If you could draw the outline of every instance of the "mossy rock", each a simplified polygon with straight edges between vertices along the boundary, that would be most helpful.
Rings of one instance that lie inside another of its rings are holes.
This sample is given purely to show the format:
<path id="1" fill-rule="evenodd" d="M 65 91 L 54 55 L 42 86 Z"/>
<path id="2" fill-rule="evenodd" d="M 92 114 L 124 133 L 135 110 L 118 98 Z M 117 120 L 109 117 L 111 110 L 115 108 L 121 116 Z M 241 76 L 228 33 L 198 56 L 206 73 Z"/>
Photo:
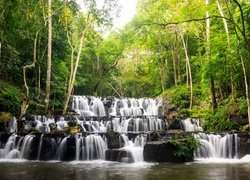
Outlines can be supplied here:
<path id="1" fill-rule="evenodd" d="M 9 122 L 11 120 L 12 116 L 12 114 L 8 112 L 0 112 L 0 122 Z"/>
<path id="2" fill-rule="evenodd" d="M 72 134 L 76 133 L 80 133 L 82 131 L 80 126 L 69 126 L 68 129 L 69 134 L 70 133 L 74 133 Z"/>

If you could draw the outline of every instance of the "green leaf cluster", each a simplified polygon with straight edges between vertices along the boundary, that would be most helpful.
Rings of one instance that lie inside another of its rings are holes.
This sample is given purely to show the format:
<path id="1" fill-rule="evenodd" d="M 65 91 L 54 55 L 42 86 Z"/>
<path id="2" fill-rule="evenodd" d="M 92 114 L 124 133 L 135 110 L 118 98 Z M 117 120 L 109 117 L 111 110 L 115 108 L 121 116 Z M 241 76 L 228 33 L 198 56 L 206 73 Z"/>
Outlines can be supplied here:
<path id="1" fill-rule="evenodd" d="M 194 135 L 190 135 L 184 138 L 168 139 L 162 140 L 163 142 L 172 144 L 174 146 L 175 150 L 174 154 L 176 157 L 187 156 L 192 156 L 193 152 L 198 148 L 202 145 L 201 144 L 200 141 L 195 138 Z"/>

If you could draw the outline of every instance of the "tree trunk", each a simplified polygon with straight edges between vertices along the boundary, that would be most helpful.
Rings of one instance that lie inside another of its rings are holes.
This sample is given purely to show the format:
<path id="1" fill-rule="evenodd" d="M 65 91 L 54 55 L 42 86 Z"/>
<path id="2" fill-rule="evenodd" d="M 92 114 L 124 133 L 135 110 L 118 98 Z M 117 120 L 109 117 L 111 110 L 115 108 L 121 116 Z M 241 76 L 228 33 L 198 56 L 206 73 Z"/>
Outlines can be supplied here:
<path id="1" fill-rule="evenodd" d="M 210 24 L 209 13 L 210 12 L 206 11 L 206 40 L 207 46 L 206 44 L 206 49 L 207 61 L 209 61 L 211 57 L 210 42 Z M 217 103 L 215 94 L 215 90 L 214 79 L 213 75 L 210 75 L 210 89 L 212 104 L 212 110 L 214 113 L 217 108 Z M 209 4 L 209 0 L 206 0 L 206 6 L 210 5 Z"/>
<path id="2" fill-rule="evenodd" d="M 214 113 L 217 108 L 217 104 L 215 90 L 214 80 L 212 74 L 210 77 L 210 88 L 212 103 L 212 110 Z"/>
<path id="3" fill-rule="evenodd" d="M 192 109 L 193 99 L 193 90 L 192 77 L 191 68 L 189 59 L 187 46 L 182 33 L 180 30 L 180 33 L 184 49 L 186 58 L 186 62 L 187 74 L 187 80 L 189 77 L 190 83 L 190 110 Z"/>
<path id="4" fill-rule="evenodd" d="M 242 28 L 241 33 L 243 37 L 247 51 L 248 51 L 248 55 L 250 56 L 250 45 L 246 32 L 244 18 L 244 14 L 242 8 L 240 4 L 237 0 L 233 0 L 234 2 L 238 7 L 240 11 L 241 19 Z"/>
<path id="5" fill-rule="evenodd" d="M 37 99 L 39 99 L 41 94 L 41 67 L 39 63 L 38 68 L 38 88 L 37 95 Z"/>
<path id="6" fill-rule="evenodd" d="M 20 122 L 22 118 L 26 113 L 27 110 L 29 106 L 29 88 L 27 84 L 26 75 L 26 69 L 30 69 L 35 67 L 36 61 L 36 52 L 37 38 L 40 30 L 39 29 L 36 33 L 36 35 L 34 41 L 33 59 L 33 60 L 32 64 L 24 66 L 23 69 L 23 78 L 25 90 L 25 92 L 23 96 L 21 107 L 20 114 L 18 120 L 18 131 L 20 131 L 21 123 L 22 122 Z"/>
<path id="7" fill-rule="evenodd" d="M 50 98 L 50 92 L 51 76 L 51 61 L 52 45 L 52 17 L 51 0 L 48 0 L 48 51 L 47 68 L 46 84 L 45 99 L 45 114 L 48 113 L 49 102 Z"/>
<path id="8" fill-rule="evenodd" d="M 176 34 L 177 51 L 177 83 L 178 85 L 181 81 L 181 57 L 180 46 L 178 44 L 180 43 L 177 42 L 178 38 Z"/>
<path id="9" fill-rule="evenodd" d="M 177 78 L 176 69 L 176 65 L 174 53 L 174 50 L 170 51 L 172 52 L 172 56 L 173 66 L 174 80 L 175 87 L 177 84 Z"/>
<path id="10" fill-rule="evenodd" d="M 230 48 L 230 38 L 229 33 L 228 26 L 227 22 L 225 18 L 222 18 L 222 19 L 224 26 L 225 31 L 227 36 L 228 48 Z M 232 75 L 232 73 L 230 73 L 230 79 L 231 89 L 232 99 L 234 99 L 234 93 L 235 95 L 234 90 L 234 86 L 233 82 L 234 83 Z M 216 0 L 217 6 L 218 6 L 218 10 L 221 16 L 221 17 L 225 17 L 224 13 L 222 9 L 222 7 L 219 1 L 220 0 Z"/>
<path id="11" fill-rule="evenodd" d="M 222 18 L 222 19 L 224 26 L 227 37 L 228 45 L 229 47 L 230 41 L 228 26 L 227 22 L 225 18 Z M 220 15 L 222 16 L 220 17 L 225 17 L 225 15 L 224 14 L 220 3 L 219 0 L 216 0 L 216 1 Z"/>
<path id="12" fill-rule="evenodd" d="M 248 81 L 247 72 L 243 57 L 242 56 L 240 50 L 240 38 L 237 32 L 237 28 L 238 27 L 234 26 L 234 30 L 237 38 L 238 40 L 238 48 L 237 46 L 238 53 L 240 57 L 241 64 L 243 72 L 245 88 L 246 101 L 248 109 L 247 111 L 248 113 L 249 131 L 250 129 L 250 109 L 249 94 Z M 244 39 L 246 48 L 248 49 L 248 56 L 250 56 L 249 46 L 248 41 L 247 41 L 245 32 L 244 21 L 243 12 L 241 7 L 239 3 L 235 0 L 233 0 L 237 5 L 239 8 L 241 13 L 241 17 L 243 29 L 243 33 L 242 31 L 241 33 Z M 231 18 L 235 25 L 235 22 L 232 14 L 227 4 L 228 11 Z"/>
<path id="13" fill-rule="evenodd" d="M 77 71 L 79 64 L 80 59 L 83 46 L 84 42 L 84 39 L 87 31 L 90 25 L 91 24 L 89 15 L 88 14 L 87 23 L 86 21 L 86 26 L 83 31 L 80 39 L 80 43 L 79 47 L 76 61 L 74 67 L 72 77 L 70 82 L 69 83 L 68 89 L 67 91 L 66 98 L 64 104 L 63 113 L 61 114 L 65 115 L 67 110 L 68 105 L 70 98 L 73 88 L 76 76 Z"/>
<path id="14" fill-rule="evenodd" d="M 248 115 L 249 127 L 249 131 L 250 129 L 250 106 L 249 97 L 249 93 L 248 82 L 246 69 L 244 61 L 242 56 L 240 52 L 239 53 L 240 44 L 238 40 L 238 52 L 240 56 L 241 63 L 243 71 L 244 79 L 245 89 L 246 99 L 248 110 Z"/>
<path id="15" fill-rule="evenodd" d="M 0 39 L 0 60 L 1 58 L 2 47 L 2 43 Z"/>

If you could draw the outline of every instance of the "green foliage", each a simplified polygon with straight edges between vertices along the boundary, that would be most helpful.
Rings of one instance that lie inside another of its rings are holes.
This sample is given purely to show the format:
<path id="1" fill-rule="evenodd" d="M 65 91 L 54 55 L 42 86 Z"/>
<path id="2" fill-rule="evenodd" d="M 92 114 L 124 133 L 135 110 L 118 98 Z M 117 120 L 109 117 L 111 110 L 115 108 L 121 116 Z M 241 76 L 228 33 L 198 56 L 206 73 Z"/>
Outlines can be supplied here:
<path id="1" fill-rule="evenodd" d="M 15 115 L 18 115 L 19 111 L 19 108 L 21 104 L 21 90 L 19 89 L 15 86 L 0 80 L 0 87 L 2 87 L 0 90 L 0 111 L 10 112 Z"/>
<path id="2" fill-rule="evenodd" d="M 172 144 L 174 146 L 175 150 L 175 151 L 174 155 L 178 157 L 185 156 L 192 156 L 193 152 L 198 148 L 201 146 L 200 140 L 199 142 L 193 135 L 191 135 L 181 139 L 180 138 L 174 139 L 161 140 L 163 141 L 163 142 Z"/>
<path id="3" fill-rule="evenodd" d="M 231 115 L 239 117 L 237 118 L 242 118 L 246 117 L 247 111 L 246 104 L 244 99 L 230 100 L 232 99 L 225 99 L 221 105 L 216 111 L 214 114 L 207 115 L 205 121 L 203 122 L 203 126 L 205 131 L 226 131 L 234 129 L 235 130 L 239 130 L 241 124 L 237 124 L 236 122 L 231 119 Z"/>
<path id="4" fill-rule="evenodd" d="M 72 56 L 76 58 L 79 45 L 79 41 L 89 13 L 91 18 L 91 25 L 85 37 L 84 44 L 74 87 L 74 93 L 104 96 L 112 95 L 141 97 L 146 96 L 153 97 L 157 96 L 170 97 L 171 102 L 181 108 L 180 113 L 184 116 L 201 117 L 205 119 L 204 125 L 206 130 L 213 131 L 234 129 L 238 128 L 230 118 L 233 114 L 245 118 L 247 114 L 247 106 L 245 96 L 245 89 L 241 59 L 245 64 L 248 82 L 250 78 L 249 48 L 245 40 L 250 38 L 249 16 L 250 6 L 246 0 L 240 1 L 243 11 L 243 15 L 245 20 L 246 38 L 241 37 L 242 28 L 241 15 L 238 7 L 233 3 L 220 2 L 225 16 L 228 20 L 228 35 L 225 30 L 222 18 L 212 18 L 210 26 L 210 39 L 207 43 L 206 30 L 206 23 L 203 19 L 208 10 L 211 17 L 220 15 L 216 1 L 210 1 L 209 6 L 205 6 L 204 0 L 187 1 L 167 0 L 138 0 L 136 16 L 123 29 L 111 32 L 109 36 L 102 36 L 103 26 L 110 26 L 119 9 L 117 5 L 117 0 L 108 0 L 101 6 L 94 0 L 88 0 L 84 1 L 87 13 L 80 12 L 80 8 L 74 0 L 67 1 L 56 0 L 52 2 L 53 12 L 53 34 L 52 61 L 51 104 L 50 109 L 61 109 L 67 87 L 70 71 L 71 48 L 68 39 L 75 50 Z M 33 62 L 33 46 L 36 33 L 39 29 L 35 68 L 27 70 L 27 82 L 30 92 L 30 109 L 29 113 L 38 112 L 43 108 L 44 91 L 46 75 L 47 32 L 46 21 L 46 1 L 0 1 L 0 41 L 1 45 L 0 56 L 0 78 L 1 86 L 0 93 L 1 110 L 13 112 L 17 115 L 20 108 L 23 80 L 22 67 Z M 185 54 L 180 32 L 184 35 L 191 67 L 193 87 L 193 107 L 189 110 L 191 93 L 190 82 L 187 86 L 187 75 Z M 214 89 L 219 109 L 212 114 L 211 104 L 210 81 L 212 75 L 214 80 Z"/>

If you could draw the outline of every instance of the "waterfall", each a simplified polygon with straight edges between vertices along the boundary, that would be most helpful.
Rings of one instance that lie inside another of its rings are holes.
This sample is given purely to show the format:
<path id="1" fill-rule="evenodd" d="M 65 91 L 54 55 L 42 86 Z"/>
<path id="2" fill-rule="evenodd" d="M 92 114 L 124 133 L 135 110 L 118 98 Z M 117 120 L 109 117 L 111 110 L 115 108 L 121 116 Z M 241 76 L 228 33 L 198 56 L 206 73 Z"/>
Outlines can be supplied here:
<path id="1" fill-rule="evenodd" d="M 124 147 L 120 148 L 123 150 L 128 151 L 131 155 L 132 161 L 136 163 L 141 162 L 143 162 L 143 147 L 145 143 L 145 136 L 139 135 L 136 137 L 134 142 L 131 140 L 129 140 L 128 136 L 124 134 L 121 134 L 121 136 L 124 142 Z M 128 162 L 128 157 L 124 157 L 123 162 Z"/>
<path id="2" fill-rule="evenodd" d="M 87 137 L 83 137 L 78 134 L 75 138 L 76 138 L 76 160 L 97 160 L 95 159 L 105 160 L 105 152 L 107 149 L 107 144 L 103 138 L 99 135 L 95 134 L 88 135 Z"/>
<path id="3" fill-rule="evenodd" d="M 107 155 L 111 155 L 110 160 L 116 159 L 123 162 L 143 162 L 143 149 L 147 139 L 147 134 L 152 131 L 158 131 L 153 135 L 148 137 L 148 140 L 159 140 L 159 137 L 163 137 L 163 130 L 168 130 L 168 124 L 162 116 L 164 113 L 163 103 L 161 99 L 140 98 L 139 99 L 131 98 L 104 98 L 89 96 L 73 96 L 70 108 L 74 112 L 80 115 L 76 116 L 71 115 L 64 117 L 54 116 L 33 116 L 25 121 L 24 132 L 35 132 L 35 134 L 30 133 L 24 136 L 13 134 L 9 137 L 6 143 L 1 145 L 0 154 L 0 158 L 4 159 L 16 159 L 51 160 L 53 159 L 67 161 L 75 160 L 79 161 L 88 160 L 105 160 Z M 194 154 L 196 158 L 238 158 L 238 138 L 237 134 L 211 134 L 199 133 L 194 136 L 200 141 L 201 145 Z M 191 132 L 192 131 L 201 132 L 202 130 L 198 119 L 187 118 L 181 121 L 185 131 Z M 73 126 L 81 126 L 81 132 L 65 133 L 70 121 L 74 121 Z M 16 120 L 14 117 L 9 124 L 8 131 L 12 133 L 16 133 Z M 60 134 L 51 133 L 52 129 L 61 132 Z M 37 131 L 43 134 L 36 134 Z M 114 159 L 112 155 L 116 155 Z"/>
<path id="4" fill-rule="evenodd" d="M 43 133 L 40 137 L 39 143 L 38 152 L 37 160 L 40 160 L 41 152 L 42 148 L 43 138 L 44 134 Z"/>
<path id="5" fill-rule="evenodd" d="M 8 140 L 4 147 L 3 152 L 3 156 L 0 158 L 3 158 L 8 159 L 19 158 L 20 154 L 18 150 L 17 152 L 16 146 L 17 136 L 16 134 L 12 134 L 8 139 Z"/>
<path id="6" fill-rule="evenodd" d="M 200 142 L 201 143 L 201 147 L 197 149 L 196 154 L 195 154 L 197 158 L 237 158 L 238 156 L 238 149 L 237 144 L 238 138 L 237 134 L 226 134 L 223 136 L 224 135 L 214 134 L 209 134 L 201 133 L 196 136 L 196 137 Z"/>
<path id="7" fill-rule="evenodd" d="M 27 135 L 23 138 L 21 146 L 18 148 L 21 148 L 20 153 L 21 158 L 24 159 L 28 159 L 30 153 L 29 153 L 32 146 L 32 142 L 34 137 L 33 135 Z"/>
<path id="8" fill-rule="evenodd" d="M 199 119 L 195 119 L 187 118 L 188 119 L 182 120 L 183 127 L 184 125 L 184 130 L 187 131 L 203 131 L 202 127 L 200 126 Z"/>
<path id="9" fill-rule="evenodd" d="M 20 159 L 18 158 L 24 159 L 28 159 L 30 154 L 30 150 L 32 147 L 33 140 L 34 136 L 32 135 L 27 135 L 18 140 L 18 136 L 16 134 L 12 134 L 8 139 L 7 143 L 5 145 L 3 150 L 2 148 L 2 153 L 1 158 L 8 159 Z"/>
<path id="10" fill-rule="evenodd" d="M 67 149 L 67 138 L 69 137 L 66 137 L 62 139 L 58 148 L 57 149 L 55 157 L 56 160 L 62 160 L 64 156 Z"/>

